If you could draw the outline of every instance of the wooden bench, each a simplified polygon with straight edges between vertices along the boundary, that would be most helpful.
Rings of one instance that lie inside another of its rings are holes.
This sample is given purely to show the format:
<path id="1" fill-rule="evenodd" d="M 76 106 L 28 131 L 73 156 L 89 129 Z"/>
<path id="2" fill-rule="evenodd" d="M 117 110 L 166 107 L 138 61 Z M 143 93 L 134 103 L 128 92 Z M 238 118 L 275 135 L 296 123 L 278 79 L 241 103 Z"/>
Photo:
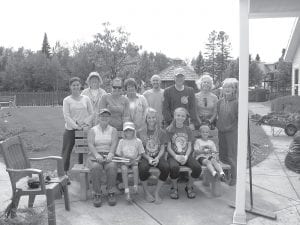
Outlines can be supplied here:
<path id="1" fill-rule="evenodd" d="M 0 96 L 0 106 L 5 105 L 3 106 L 14 107 L 16 106 L 16 97 L 15 95 L 13 96 Z"/>
<path id="2" fill-rule="evenodd" d="M 80 191 L 80 200 L 87 200 L 88 195 L 89 183 L 89 175 L 90 171 L 88 167 L 85 165 L 86 161 L 87 153 L 89 153 L 88 145 L 87 140 L 87 135 L 88 131 L 75 131 L 75 138 L 74 153 L 83 153 L 83 164 L 76 164 L 72 167 L 71 172 L 75 173 L 79 173 L 79 178 L 81 190 Z M 211 192 L 213 196 L 221 196 L 221 186 L 219 178 L 214 178 L 211 174 L 206 167 L 202 166 L 202 170 L 203 184 L 210 187 Z M 191 169 L 184 166 L 180 166 L 180 172 L 186 172 L 191 173 Z M 151 166 L 150 173 L 155 174 L 159 174 L 159 169 Z M 225 164 L 221 163 L 222 169 L 230 171 L 230 165 Z M 120 139 L 122 135 L 122 132 L 117 133 Z M 119 167 L 118 169 L 118 173 L 122 173 Z"/>

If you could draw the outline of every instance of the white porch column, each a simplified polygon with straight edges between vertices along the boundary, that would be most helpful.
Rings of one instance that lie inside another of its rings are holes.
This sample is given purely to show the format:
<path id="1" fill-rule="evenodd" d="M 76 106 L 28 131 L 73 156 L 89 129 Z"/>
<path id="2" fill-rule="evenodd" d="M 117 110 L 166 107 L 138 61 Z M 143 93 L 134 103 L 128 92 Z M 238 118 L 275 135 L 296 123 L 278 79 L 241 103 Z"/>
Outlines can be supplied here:
<path id="1" fill-rule="evenodd" d="M 240 0 L 240 41 L 239 64 L 239 92 L 238 133 L 238 144 L 237 167 L 237 179 L 236 192 L 235 211 L 233 217 L 233 224 L 237 224 L 241 225 L 246 224 L 245 202 L 246 186 L 246 166 L 247 154 L 248 128 L 248 91 L 249 69 L 249 4 L 249 0 Z"/>

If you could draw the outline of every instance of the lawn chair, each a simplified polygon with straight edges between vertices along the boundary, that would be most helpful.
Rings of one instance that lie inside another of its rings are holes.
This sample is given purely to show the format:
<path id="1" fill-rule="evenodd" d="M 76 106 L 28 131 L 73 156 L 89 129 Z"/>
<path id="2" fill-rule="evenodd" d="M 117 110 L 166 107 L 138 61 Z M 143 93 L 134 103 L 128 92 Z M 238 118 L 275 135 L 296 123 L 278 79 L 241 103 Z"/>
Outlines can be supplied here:
<path id="1" fill-rule="evenodd" d="M 33 207 L 34 200 L 36 195 L 46 195 L 47 202 L 48 218 L 48 225 L 56 225 L 55 205 L 54 201 L 56 196 L 60 196 L 61 191 L 64 196 L 65 205 L 65 209 L 69 211 L 70 208 L 67 183 L 69 178 L 64 174 L 63 169 L 63 162 L 61 157 L 57 156 L 51 156 L 40 158 L 27 158 L 23 145 L 21 138 L 19 136 L 15 136 L 0 142 L 0 149 L 4 157 L 5 162 L 6 166 L 6 170 L 9 174 L 12 187 L 11 217 L 16 216 L 15 212 L 18 206 L 19 202 L 21 196 L 28 195 L 29 197 L 28 203 L 28 207 Z M 48 160 L 49 159 L 57 161 L 57 173 L 58 177 L 52 178 L 49 182 L 45 182 L 44 178 L 43 171 L 39 169 L 31 168 L 30 161 Z M 40 184 L 38 188 L 29 188 L 27 183 L 19 185 L 20 181 L 17 185 L 17 182 L 21 179 L 27 176 L 31 177 L 34 173 L 38 175 Z"/>

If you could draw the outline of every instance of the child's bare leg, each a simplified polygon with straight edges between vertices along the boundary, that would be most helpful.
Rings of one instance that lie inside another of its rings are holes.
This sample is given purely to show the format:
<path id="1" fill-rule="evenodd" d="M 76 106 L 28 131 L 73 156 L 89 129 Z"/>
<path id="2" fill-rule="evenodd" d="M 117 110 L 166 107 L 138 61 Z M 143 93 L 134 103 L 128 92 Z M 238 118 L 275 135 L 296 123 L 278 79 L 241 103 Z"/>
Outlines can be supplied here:
<path id="1" fill-rule="evenodd" d="M 132 168 L 133 171 L 134 185 L 133 187 L 134 193 L 138 193 L 138 182 L 139 180 L 138 167 L 137 165 L 133 165 Z"/>
<path id="2" fill-rule="evenodd" d="M 226 177 L 224 172 L 221 166 L 216 159 L 211 159 L 211 162 L 216 170 L 219 174 L 220 176 L 220 180 L 224 182 L 226 181 Z"/>
<path id="3" fill-rule="evenodd" d="M 122 165 L 121 168 L 122 174 L 122 178 L 124 185 L 126 197 L 127 201 L 131 201 L 130 193 L 128 185 L 128 166 L 126 165 Z"/>
<path id="4" fill-rule="evenodd" d="M 202 164 L 206 166 L 209 171 L 212 175 L 213 176 L 215 176 L 217 173 L 215 169 L 210 160 L 206 159 L 205 158 L 202 162 Z"/>

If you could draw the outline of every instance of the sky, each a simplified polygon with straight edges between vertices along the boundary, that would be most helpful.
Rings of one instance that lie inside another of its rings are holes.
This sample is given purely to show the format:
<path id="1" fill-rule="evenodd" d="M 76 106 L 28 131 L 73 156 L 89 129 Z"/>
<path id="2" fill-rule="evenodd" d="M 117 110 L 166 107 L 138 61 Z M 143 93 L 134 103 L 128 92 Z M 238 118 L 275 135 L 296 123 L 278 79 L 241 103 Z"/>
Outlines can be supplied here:
<path id="1" fill-rule="evenodd" d="M 102 31 L 102 23 L 109 21 L 113 27 L 123 27 L 130 34 L 130 40 L 136 44 L 143 46 L 142 50 L 163 53 L 172 58 L 191 59 L 198 56 L 199 51 L 204 52 L 209 33 L 214 30 L 219 31 L 224 30 L 229 36 L 232 47 L 232 57 L 237 58 L 239 49 L 239 21 L 238 0 L 139 0 L 56 0 L 12 0 L 8 1 L 0 0 L 1 4 L 0 19 L 1 23 L 0 36 L 0 46 L 17 48 L 22 47 L 36 51 L 41 49 L 44 33 L 47 33 L 50 46 L 54 46 L 56 41 L 60 41 L 64 45 L 70 47 L 75 44 L 92 41 L 95 34 Z M 250 19 L 250 53 L 254 57 L 258 53 L 263 62 L 276 62 L 281 55 L 282 48 L 286 48 L 291 33 L 295 18 L 275 18 L 270 19 Z"/>

